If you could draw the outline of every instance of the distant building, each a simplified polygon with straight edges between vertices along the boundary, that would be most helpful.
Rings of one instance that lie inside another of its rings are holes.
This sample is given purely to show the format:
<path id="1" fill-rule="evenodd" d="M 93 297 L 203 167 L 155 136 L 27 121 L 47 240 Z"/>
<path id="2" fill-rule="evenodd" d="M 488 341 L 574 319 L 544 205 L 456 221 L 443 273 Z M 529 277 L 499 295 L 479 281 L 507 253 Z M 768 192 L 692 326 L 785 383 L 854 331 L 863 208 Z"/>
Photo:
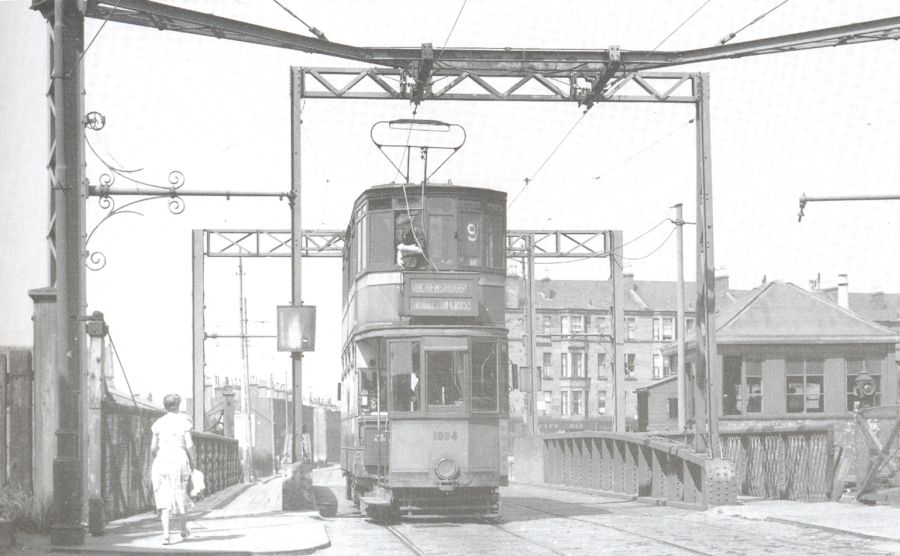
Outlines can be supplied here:
<path id="1" fill-rule="evenodd" d="M 535 281 L 535 327 L 536 341 L 535 364 L 541 375 L 538 409 L 542 429 L 548 432 L 563 430 L 610 429 L 613 395 L 611 349 L 611 290 L 609 281 L 563 280 L 545 280 Z M 630 427 L 634 429 L 637 419 L 637 390 L 663 380 L 675 373 L 661 350 L 676 338 L 676 283 L 672 281 L 637 281 L 627 273 L 624 279 L 625 293 L 625 348 L 626 414 Z M 507 282 L 507 319 L 512 377 L 511 415 L 523 416 L 526 397 L 521 394 L 518 382 L 526 363 L 524 342 L 525 322 L 525 299 L 524 280 L 511 276 Z M 694 283 L 688 281 L 685 285 L 686 331 L 693 329 L 696 292 Z M 728 290 L 728 277 L 717 278 L 717 298 L 720 305 L 729 305 L 742 293 Z"/>
<path id="2" fill-rule="evenodd" d="M 895 361 L 896 332 L 839 305 L 827 296 L 800 288 L 792 284 L 775 281 L 763 285 L 748 293 L 736 302 L 716 312 L 716 336 L 718 355 L 715 369 L 721 380 L 721 395 L 718 408 L 722 427 L 752 424 L 754 420 L 786 422 L 830 417 L 845 420 L 857 401 L 873 405 L 894 404 L 897 399 L 897 368 Z M 854 391 L 855 380 L 863 371 L 873 378 L 877 387 L 874 399 L 860 400 Z M 689 334 L 686 347 L 686 363 L 689 384 L 691 364 L 695 356 L 696 342 Z M 647 416 L 649 430 L 668 430 L 668 421 Z M 671 367 L 677 363 L 676 345 L 671 344 L 662 349 Z M 656 395 L 655 389 L 649 389 L 651 398 Z M 670 396 L 661 390 L 659 396 Z"/>

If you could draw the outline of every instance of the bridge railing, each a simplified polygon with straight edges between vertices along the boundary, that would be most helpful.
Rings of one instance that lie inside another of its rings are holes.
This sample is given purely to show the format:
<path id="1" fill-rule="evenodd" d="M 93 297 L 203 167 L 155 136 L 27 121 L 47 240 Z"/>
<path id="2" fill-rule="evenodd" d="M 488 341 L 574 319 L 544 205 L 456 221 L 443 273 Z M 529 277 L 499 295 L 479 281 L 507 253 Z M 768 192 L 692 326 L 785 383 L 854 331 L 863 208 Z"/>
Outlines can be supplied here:
<path id="1" fill-rule="evenodd" d="M 731 431 L 720 431 L 720 446 L 722 457 L 733 461 L 739 494 L 772 499 L 807 501 L 828 499 L 831 494 L 835 470 L 835 451 L 834 428 L 829 424 L 816 425 L 776 426 L 753 426 Z M 659 436 L 693 447 L 693 434 L 667 433 Z"/>
<path id="2" fill-rule="evenodd" d="M 606 432 L 544 434 L 544 483 L 562 485 L 615 495 L 646 499 L 667 505 L 699 508 L 736 503 L 737 493 L 733 463 L 723 459 L 710 459 L 673 440 L 642 435 Z"/>
<path id="3" fill-rule="evenodd" d="M 195 464 L 198 469 L 203 472 L 208 494 L 238 483 L 241 479 L 241 473 L 240 450 L 236 439 L 208 433 L 193 432 L 192 436 L 197 460 Z"/>

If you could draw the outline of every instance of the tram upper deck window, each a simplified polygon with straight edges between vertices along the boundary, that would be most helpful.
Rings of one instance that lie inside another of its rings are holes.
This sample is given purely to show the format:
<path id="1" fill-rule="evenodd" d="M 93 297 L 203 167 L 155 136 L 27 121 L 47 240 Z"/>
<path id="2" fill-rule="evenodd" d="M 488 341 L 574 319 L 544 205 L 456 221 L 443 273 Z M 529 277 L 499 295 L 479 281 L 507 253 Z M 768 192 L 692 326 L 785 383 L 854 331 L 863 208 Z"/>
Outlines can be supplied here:
<path id="1" fill-rule="evenodd" d="M 391 401 L 391 410 L 395 412 L 414 412 L 419 410 L 420 406 L 421 376 L 420 359 L 421 343 L 416 341 L 398 341 L 389 343 L 389 353 Z"/>
<path id="2" fill-rule="evenodd" d="M 443 410 L 452 408 L 465 409 L 466 373 L 466 351 L 455 350 L 453 351 L 426 351 L 427 403 L 429 410 Z"/>
<path id="3" fill-rule="evenodd" d="M 403 210 L 395 212 L 395 232 L 396 264 L 405 270 L 418 270 L 426 268 L 425 248 L 426 248 L 424 231 L 421 224 L 420 210 L 410 211 Z"/>
<path id="4" fill-rule="evenodd" d="M 459 241 L 459 266 L 464 267 L 481 267 L 483 261 L 482 224 L 481 203 L 468 201 L 459 201 L 459 228 L 457 233 Z"/>
<path id="5" fill-rule="evenodd" d="M 471 374 L 472 392 L 472 411 L 496 412 L 498 408 L 498 362 L 497 343 L 493 341 L 472 341 L 472 370 Z"/>

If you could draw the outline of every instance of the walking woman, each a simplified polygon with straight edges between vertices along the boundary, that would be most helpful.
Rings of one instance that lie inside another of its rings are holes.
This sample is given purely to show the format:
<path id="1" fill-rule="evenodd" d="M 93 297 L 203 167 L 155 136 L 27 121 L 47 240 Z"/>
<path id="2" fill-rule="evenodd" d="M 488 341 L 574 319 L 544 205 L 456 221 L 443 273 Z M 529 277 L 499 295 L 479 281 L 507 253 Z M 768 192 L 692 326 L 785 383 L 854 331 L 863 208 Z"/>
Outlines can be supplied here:
<path id="1" fill-rule="evenodd" d="M 152 425 L 151 430 L 153 434 L 151 452 L 155 457 L 152 464 L 151 475 L 156 507 L 160 514 L 163 532 L 163 544 L 170 544 L 170 517 L 179 525 L 182 539 L 191 534 L 187 526 L 186 511 L 191 502 L 188 496 L 188 486 L 193 466 L 191 451 L 193 447 L 191 432 L 192 425 L 188 419 L 178 413 L 181 399 L 177 394 L 167 394 L 162 401 L 167 413 Z"/>

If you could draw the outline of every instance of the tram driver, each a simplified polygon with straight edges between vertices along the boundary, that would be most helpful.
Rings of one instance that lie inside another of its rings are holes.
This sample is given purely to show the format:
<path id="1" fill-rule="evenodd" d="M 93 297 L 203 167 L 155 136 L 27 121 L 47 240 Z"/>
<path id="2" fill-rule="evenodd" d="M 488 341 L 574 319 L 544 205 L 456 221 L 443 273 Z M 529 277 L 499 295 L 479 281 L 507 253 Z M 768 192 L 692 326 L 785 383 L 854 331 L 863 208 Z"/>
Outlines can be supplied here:
<path id="1" fill-rule="evenodd" d="M 414 270 L 424 267 L 424 252 L 423 248 L 424 238 L 421 228 L 417 229 L 418 233 L 413 229 L 414 224 L 410 219 L 410 215 L 405 212 L 398 212 L 396 217 L 395 236 L 395 242 L 397 253 L 397 265 L 406 270 Z"/>

